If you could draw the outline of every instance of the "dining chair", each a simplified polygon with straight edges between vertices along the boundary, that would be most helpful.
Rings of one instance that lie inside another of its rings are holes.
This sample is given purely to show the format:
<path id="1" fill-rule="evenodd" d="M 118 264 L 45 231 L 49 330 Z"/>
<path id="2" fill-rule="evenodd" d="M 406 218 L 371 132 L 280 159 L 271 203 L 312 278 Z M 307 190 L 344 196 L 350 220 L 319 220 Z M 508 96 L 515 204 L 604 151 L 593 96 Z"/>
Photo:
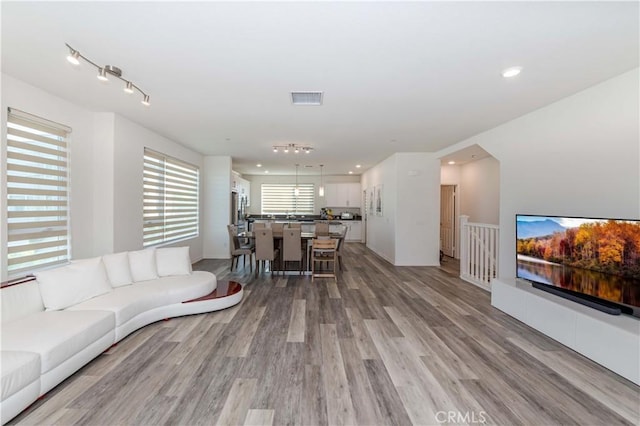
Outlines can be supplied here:
<path id="1" fill-rule="evenodd" d="M 288 223 L 288 228 L 293 229 L 301 229 L 301 225 L 303 225 L 299 222 Z"/>
<path id="2" fill-rule="evenodd" d="M 271 228 L 274 233 L 280 233 L 283 231 L 284 227 L 284 223 L 278 223 L 274 222 L 272 223 L 271 224 Z"/>
<path id="3" fill-rule="evenodd" d="M 294 261 L 299 263 L 299 271 L 302 275 L 303 253 L 302 248 L 301 229 L 294 229 L 286 228 L 283 232 L 283 241 L 282 266 L 283 274 L 286 267 L 286 261 Z"/>
<path id="4" fill-rule="evenodd" d="M 271 271 L 273 274 L 273 267 L 274 261 L 278 258 L 279 250 L 274 248 L 273 230 L 269 228 L 254 230 L 255 241 L 256 247 L 255 251 L 256 267 L 256 274 L 258 274 L 260 268 L 259 267 L 258 260 L 262 266 L 262 270 L 264 271 L 266 265 L 266 261 L 269 261 Z"/>
<path id="5" fill-rule="evenodd" d="M 252 228 L 254 231 L 259 229 L 263 229 L 266 228 L 266 223 L 262 222 L 254 222 L 252 226 Z"/>
<path id="6" fill-rule="evenodd" d="M 238 233 L 238 229 L 236 225 L 228 225 L 229 240 L 229 244 L 231 253 L 231 271 L 235 270 L 234 269 L 234 260 L 235 262 L 235 268 L 238 269 L 238 261 L 240 256 L 243 256 L 243 269 L 246 264 L 246 255 L 249 255 L 249 260 L 251 271 L 253 265 L 251 257 L 255 252 L 255 246 L 252 244 L 241 244 L 240 240 L 237 234 Z"/>
<path id="7" fill-rule="evenodd" d="M 317 222 L 319 223 L 315 223 L 315 235 L 318 236 L 324 236 L 329 235 L 329 224 L 325 222 Z"/>
<path id="8" fill-rule="evenodd" d="M 337 239 L 314 239 L 312 242 L 312 257 L 311 261 L 312 277 L 312 283 L 315 277 L 332 277 L 337 281 L 336 271 L 337 253 Z M 331 272 L 329 270 L 316 272 L 315 267 L 316 262 L 330 262 L 332 267 Z"/>

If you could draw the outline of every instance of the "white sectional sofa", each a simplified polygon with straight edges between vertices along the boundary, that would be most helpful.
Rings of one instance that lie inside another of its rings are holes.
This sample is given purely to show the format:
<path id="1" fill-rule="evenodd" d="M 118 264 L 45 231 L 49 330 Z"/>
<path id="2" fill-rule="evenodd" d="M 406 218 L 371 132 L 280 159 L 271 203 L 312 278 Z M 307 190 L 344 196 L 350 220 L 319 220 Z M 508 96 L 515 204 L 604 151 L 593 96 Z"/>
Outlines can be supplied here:
<path id="1" fill-rule="evenodd" d="M 213 293 L 217 285 L 215 274 L 191 270 L 188 247 L 145 249 L 71 262 L 64 266 L 36 273 L 34 280 L 2 288 L 0 295 L 2 311 L 0 356 L 1 384 L 0 416 L 3 425 L 35 401 L 94 358 L 137 329 L 156 321 L 171 317 L 214 311 L 236 305 L 242 298 L 242 290 L 228 297 L 187 302 Z"/>

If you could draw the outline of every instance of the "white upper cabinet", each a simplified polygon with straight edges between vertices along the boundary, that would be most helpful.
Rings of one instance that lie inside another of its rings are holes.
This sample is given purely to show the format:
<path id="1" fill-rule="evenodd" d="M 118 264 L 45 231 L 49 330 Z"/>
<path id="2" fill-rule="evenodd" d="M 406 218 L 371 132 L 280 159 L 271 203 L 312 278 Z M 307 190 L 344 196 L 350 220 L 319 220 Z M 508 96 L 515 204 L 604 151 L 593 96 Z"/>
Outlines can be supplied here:
<path id="1" fill-rule="evenodd" d="M 331 184 L 325 184 L 326 207 L 338 207 L 361 208 L 361 195 L 360 190 L 361 186 L 360 183 L 335 183 Z"/>

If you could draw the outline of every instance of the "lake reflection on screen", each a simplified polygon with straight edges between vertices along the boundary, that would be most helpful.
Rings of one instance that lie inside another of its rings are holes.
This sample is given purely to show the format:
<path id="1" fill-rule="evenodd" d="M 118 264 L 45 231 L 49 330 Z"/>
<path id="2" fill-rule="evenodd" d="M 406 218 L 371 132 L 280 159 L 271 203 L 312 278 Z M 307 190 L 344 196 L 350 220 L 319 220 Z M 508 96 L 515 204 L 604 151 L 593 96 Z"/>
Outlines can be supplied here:
<path id="1" fill-rule="evenodd" d="M 616 302 L 634 306 L 640 306 L 640 284 L 637 280 L 569 266 L 540 261 L 526 256 L 518 255 L 517 264 L 517 276 L 528 280 L 551 285 L 562 288 Z"/>

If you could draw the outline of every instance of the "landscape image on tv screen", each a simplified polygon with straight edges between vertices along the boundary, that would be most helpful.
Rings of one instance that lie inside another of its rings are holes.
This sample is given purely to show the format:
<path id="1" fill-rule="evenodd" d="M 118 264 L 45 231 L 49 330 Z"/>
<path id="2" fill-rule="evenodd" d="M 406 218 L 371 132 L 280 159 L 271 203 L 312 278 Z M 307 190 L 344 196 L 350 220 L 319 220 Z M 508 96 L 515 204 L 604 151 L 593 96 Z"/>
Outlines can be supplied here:
<path id="1" fill-rule="evenodd" d="M 624 220 L 516 215 L 517 276 L 524 279 L 561 288 L 634 307 L 640 307 L 640 221 L 632 220 Z"/>

